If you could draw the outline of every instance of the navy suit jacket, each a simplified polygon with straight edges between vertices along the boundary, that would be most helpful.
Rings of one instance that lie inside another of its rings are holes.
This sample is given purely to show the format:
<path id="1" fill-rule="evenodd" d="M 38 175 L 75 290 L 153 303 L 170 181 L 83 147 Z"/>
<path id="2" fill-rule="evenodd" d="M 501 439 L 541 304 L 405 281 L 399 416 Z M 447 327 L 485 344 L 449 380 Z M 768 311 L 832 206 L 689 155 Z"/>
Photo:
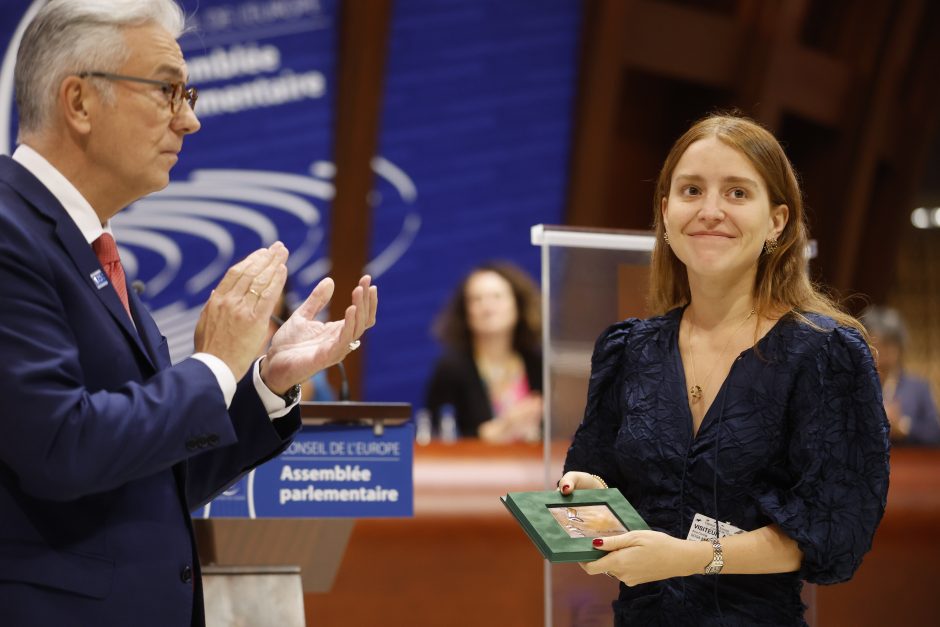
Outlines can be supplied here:
<path id="1" fill-rule="evenodd" d="M 201 584 L 189 512 L 211 499 L 249 469 L 280 452 L 300 425 L 298 410 L 271 422 L 248 374 L 240 383 L 229 410 L 214 375 L 204 363 L 190 358 L 172 367 L 165 340 L 132 289 L 129 295 L 136 330 L 111 285 L 99 289 L 91 277 L 101 267 L 93 251 L 60 203 L 31 173 L 8 157 L 0 157 L 0 498 L 0 623 L 7 625 L 197 625 L 203 622 Z"/>

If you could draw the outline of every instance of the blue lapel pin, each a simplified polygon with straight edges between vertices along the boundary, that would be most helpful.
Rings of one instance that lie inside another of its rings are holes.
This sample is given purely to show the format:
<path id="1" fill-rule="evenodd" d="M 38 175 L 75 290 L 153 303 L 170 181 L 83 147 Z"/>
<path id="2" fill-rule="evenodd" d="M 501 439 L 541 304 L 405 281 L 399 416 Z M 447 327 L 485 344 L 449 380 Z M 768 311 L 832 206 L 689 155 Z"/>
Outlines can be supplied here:
<path id="1" fill-rule="evenodd" d="M 100 270 L 95 270 L 89 275 L 95 285 L 97 289 L 101 289 L 108 285 L 108 280 L 105 274 Z"/>

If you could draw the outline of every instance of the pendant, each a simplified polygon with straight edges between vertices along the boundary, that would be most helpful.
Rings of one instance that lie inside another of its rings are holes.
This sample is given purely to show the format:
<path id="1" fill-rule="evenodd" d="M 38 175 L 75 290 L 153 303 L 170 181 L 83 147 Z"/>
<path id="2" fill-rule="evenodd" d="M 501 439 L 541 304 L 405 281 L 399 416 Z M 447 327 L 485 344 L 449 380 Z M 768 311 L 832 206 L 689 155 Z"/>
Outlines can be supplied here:
<path id="1" fill-rule="evenodd" d="M 692 386 L 689 390 L 689 394 L 693 401 L 697 401 L 701 399 L 703 395 L 703 391 L 701 387 L 697 384 Z"/>

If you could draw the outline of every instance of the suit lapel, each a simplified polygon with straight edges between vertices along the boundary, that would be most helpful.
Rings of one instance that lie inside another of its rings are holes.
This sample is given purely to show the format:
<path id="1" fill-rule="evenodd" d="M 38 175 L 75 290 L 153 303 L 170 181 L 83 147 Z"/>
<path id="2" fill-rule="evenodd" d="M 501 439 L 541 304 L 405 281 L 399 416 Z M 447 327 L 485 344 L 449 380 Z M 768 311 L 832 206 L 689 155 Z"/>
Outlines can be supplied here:
<path id="1" fill-rule="evenodd" d="M 163 370 L 171 365 L 168 351 L 165 345 L 163 337 L 153 319 L 134 289 L 129 289 L 128 293 L 130 305 L 139 336 L 157 370 Z"/>
<path id="2" fill-rule="evenodd" d="M 154 362 L 133 325 L 116 292 L 109 282 L 102 284 L 101 277 L 107 277 L 96 255 L 75 223 L 55 197 L 30 172 L 8 157 L 0 157 L 0 180 L 5 180 L 14 190 L 37 210 L 55 224 L 55 232 L 61 244 L 75 265 L 82 281 L 93 291 L 114 320 L 123 330 L 131 345 L 135 346 L 155 370 Z"/>
<path id="3" fill-rule="evenodd" d="M 56 230 L 57 235 L 78 269 L 83 280 L 96 295 L 108 311 L 111 317 L 122 329 L 127 337 L 150 363 L 151 367 L 156 368 L 147 350 L 114 288 L 109 282 L 102 286 L 98 277 L 104 275 L 104 271 L 97 257 L 72 220 L 65 214 L 65 220 L 59 221 Z"/>

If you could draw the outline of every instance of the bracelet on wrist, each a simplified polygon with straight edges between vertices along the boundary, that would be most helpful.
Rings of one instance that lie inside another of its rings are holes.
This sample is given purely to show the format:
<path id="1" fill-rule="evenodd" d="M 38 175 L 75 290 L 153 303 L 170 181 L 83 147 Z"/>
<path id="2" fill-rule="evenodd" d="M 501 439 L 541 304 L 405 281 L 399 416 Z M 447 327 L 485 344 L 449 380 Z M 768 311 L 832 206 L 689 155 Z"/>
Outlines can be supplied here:
<path id="1" fill-rule="evenodd" d="M 712 560 L 704 567 L 703 575 L 718 575 L 722 571 L 724 564 L 723 549 L 719 539 L 717 538 L 702 539 L 711 543 L 713 552 Z"/>
<path id="2" fill-rule="evenodd" d="M 603 489 L 608 489 L 609 486 L 607 484 L 602 478 L 595 474 L 590 474 L 591 477 L 601 484 Z"/>

